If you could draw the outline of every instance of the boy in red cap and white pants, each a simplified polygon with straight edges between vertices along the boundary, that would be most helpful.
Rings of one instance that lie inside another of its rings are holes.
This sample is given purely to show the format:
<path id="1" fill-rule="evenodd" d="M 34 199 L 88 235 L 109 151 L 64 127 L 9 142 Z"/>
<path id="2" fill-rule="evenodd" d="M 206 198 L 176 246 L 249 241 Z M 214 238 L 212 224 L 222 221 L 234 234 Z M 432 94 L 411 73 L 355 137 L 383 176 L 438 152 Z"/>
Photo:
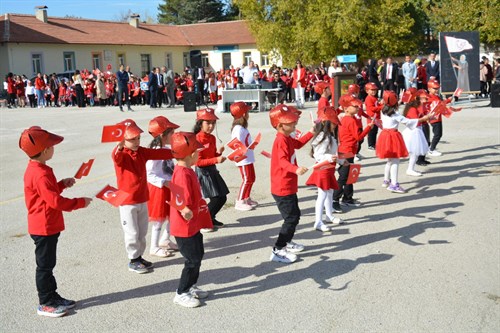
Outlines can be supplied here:
<path id="1" fill-rule="evenodd" d="M 185 263 L 173 303 L 189 308 L 198 307 L 201 299 L 208 297 L 208 293 L 195 286 L 198 280 L 201 263 L 204 253 L 203 236 L 200 229 L 213 226 L 206 202 L 202 198 L 201 188 L 196 174 L 192 169 L 198 158 L 198 151 L 203 150 L 203 145 L 197 141 L 195 133 L 181 132 L 172 134 L 171 143 L 172 154 L 177 160 L 171 180 L 171 186 L 176 186 L 184 190 L 183 198 L 172 192 L 171 200 L 175 200 L 176 204 L 183 205 L 183 208 L 170 206 L 171 234 L 175 236 L 179 250 L 185 259 Z"/>
<path id="2" fill-rule="evenodd" d="M 57 243 L 61 231 L 65 230 L 63 211 L 70 211 L 87 207 L 93 199 L 84 197 L 71 199 L 62 197 L 61 193 L 65 188 L 72 187 L 75 183 L 75 178 L 67 178 L 57 182 L 52 169 L 45 164 L 53 157 L 55 145 L 63 141 L 63 137 L 54 134 L 44 130 L 36 125 L 22 132 L 19 142 L 19 146 L 30 158 L 24 177 L 24 184 L 25 200 L 28 211 L 28 231 L 36 246 L 35 252 L 37 268 L 36 273 L 36 283 L 39 300 L 37 314 L 50 317 L 60 317 L 66 314 L 68 309 L 72 308 L 76 305 L 75 301 L 62 298 L 57 292 L 57 284 L 53 272 L 56 262 Z"/>
<path id="3" fill-rule="evenodd" d="M 118 189 L 128 194 L 127 198 L 119 207 L 121 223 L 124 232 L 125 246 L 130 262 L 128 265 L 129 270 L 140 274 L 146 273 L 153 267 L 152 263 L 143 259 L 142 256 L 146 247 L 146 237 L 148 229 L 148 211 L 147 204 L 149 197 L 146 170 L 146 161 L 151 160 L 167 160 L 173 158 L 170 149 L 157 149 L 145 148 L 140 146 L 140 135 L 143 131 L 138 127 L 134 121 L 129 118 L 119 124 L 126 125 L 124 139 L 113 150 L 112 155 L 117 179 Z"/>
<path id="4" fill-rule="evenodd" d="M 307 171 L 307 167 L 299 167 L 296 160 L 295 149 L 301 149 L 313 136 L 313 129 L 303 135 L 298 139 L 292 138 L 290 135 L 295 132 L 295 128 L 301 113 L 300 111 L 293 107 L 281 104 L 273 108 L 270 112 L 270 116 L 271 124 L 277 131 L 276 137 L 273 144 L 271 160 L 271 192 L 276 202 L 284 221 L 271 255 L 270 260 L 285 263 L 291 263 L 296 261 L 298 256 L 294 253 L 304 251 L 304 246 L 292 241 L 297 226 L 299 222 L 301 213 L 298 204 L 298 199 L 297 195 L 298 187 L 298 175 L 302 175 Z"/>

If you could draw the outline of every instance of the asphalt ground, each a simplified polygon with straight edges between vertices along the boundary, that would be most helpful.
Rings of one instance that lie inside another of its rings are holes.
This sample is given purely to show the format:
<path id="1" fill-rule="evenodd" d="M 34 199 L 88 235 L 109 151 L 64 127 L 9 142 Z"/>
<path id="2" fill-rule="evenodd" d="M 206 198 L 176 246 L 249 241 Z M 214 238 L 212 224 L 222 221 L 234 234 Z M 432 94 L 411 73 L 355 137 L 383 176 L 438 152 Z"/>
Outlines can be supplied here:
<path id="1" fill-rule="evenodd" d="M 146 249 L 145 258 L 155 262 L 154 272 L 140 275 L 128 271 L 118 209 L 96 198 L 88 208 L 65 214 L 66 228 L 59 240 L 55 274 L 61 296 L 78 300 L 76 308 L 63 318 L 53 319 L 36 315 L 34 244 L 27 233 L 26 210 L 23 198 L 23 175 L 28 159 L 18 147 L 19 135 L 24 128 L 37 125 L 64 136 L 65 140 L 55 148 L 54 158 L 48 162 L 59 179 L 73 176 L 82 162 L 96 158 L 91 173 L 63 193 L 66 197 L 93 196 L 107 184 L 117 185 L 110 153 L 114 144 L 100 144 L 101 126 L 116 123 L 130 116 L 146 131 L 149 119 L 162 114 L 181 126 L 180 130 L 192 130 L 195 114 L 178 107 L 174 109 L 137 107 L 133 113 L 122 113 L 115 108 L 0 109 L 0 217 L 1 221 L 0 262 L 0 332 L 57 331 L 94 332 L 198 331 L 211 332 L 354 332 L 367 331 L 390 332 L 500 332 L 500 265 L 499 188 L 500 109 L 488 107 L 485 100 L 461 102 L 464 109 L 444 121 L 444 135 L 438 147 L 444 156 L 431 158 L 431 166 L 418 168 L 425 176 L 416 178 L 405 175 L 407 160 L 400 164 L 400 184 L 409 191 L 404 194 L 394 194 L 381 187 L 384 165 L 364 143 L 361 176 L 355 187 L 355 196 L 363 205 L 358 208 L 349 208 L 340 216 L 349 223 L 324 234 L 313 229 L 316 189 L 304 185 L 310 171 L 299 179 L 299 204 L 303 214 L 294 239 L 307 247 L 298 261 L 289 265 L 268 261 L 282 221 L 270 191 L 270 160 L 258 153 L 262 150 L 271 151 L 275 131 L 270 125 L 267 113 L 251 113 L 249 129 L 254 136 L 259 130 L 264 137 L 256 150 L 256 181 L 251 196 L 261 204 L 255 211 L 243 212 L 234 210 L 234 201 L 241 179 L 237 168 L 229 161 L 218 166 L 231 191 L 226 205 L 218 216 L 227 226 L 204 237 L 206 251 L 198 285 L 211 293 L 200 308 L 187 309 L 172 303 L 183 265 L 181 254 L 164 259 L 149 256 Z M 229 141 L 232 117 L 228 114 L 219 114 L 217 133 L 223 144 Z M 315 103 L 308 103 L 297 128 L 306 131 L 310 126 L 308 111 L 316 111 Z M 308 145 L 296 153 L 299 164 L 306 167 L 313 164 Z M 142 146 L 149 144 L 151 137 L 145 132 Z"/>

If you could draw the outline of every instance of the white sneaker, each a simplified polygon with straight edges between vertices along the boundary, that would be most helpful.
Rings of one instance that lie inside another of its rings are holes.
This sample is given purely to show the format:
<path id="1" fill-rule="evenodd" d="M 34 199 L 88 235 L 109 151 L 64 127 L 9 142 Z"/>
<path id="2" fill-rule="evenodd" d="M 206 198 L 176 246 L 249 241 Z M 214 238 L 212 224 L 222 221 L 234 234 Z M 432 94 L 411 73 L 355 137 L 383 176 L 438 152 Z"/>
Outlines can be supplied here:
<path id="1" fill-rule="evenodd" d="M 209 233 L 214 232 L 214 228 L 202 228 L 200 231 L 203 233 Z"/>
<path id="2" fill-rule="evenodd" d="M 271 261 L 273 261 L 285 263 L 291 263 L 296 261 L 298 256 L 292 253 L 288 252 L 286 248 L 283 248 L 279 250 L 274 248 L 271 255 L 270 260 Z"/>
<path id="3" fill-rule="evenodd" d="M 188 293 L 178 294 L 176 292 L 176 294 L 173 301 L 175 304 L 178 304 L 185 307 L 192 308 L 197 307 L 201 305 L 200 301 L 196 298 L 189 292 Z"/>
<path id="4" fill-rule="evenodd" d="M 359 154 L 356 154 L 354 158 L 354 161 L 357 162 L 362 160 L 363 158 L 363 156 Z"/>
<path id="5" fill-rule="evenodd" d="M 258 202 L 257 202 L 253 200 L 249 197 L 248 199 L 247 197 L 246 203 L 254 208 L 258 206 Z"/>
<path id="6" fill-rule="evenodd" d="M 168 241 L 160 242 L 159 245 L 161 247 L 163 247 L 167 249 L 168 250 L 174 251 L 178 251 L 178 247 L 177 244 L 176 244 L 170 240 L 166 240 Z"/>
<path id="7" fill-rule="evenodd" d="M 154 248 L 150 250 L 150 255 L 159 257 L 164 258 L 168 257 L 173 256 L 173 254 L 165 249 L 160 247 L 156 248 Z"/>
<path id="8" fill-rule="evenodd" d="M 249 211 L 253 209 L 254 208 L 250 205 L 244 200 L 237 200 L 235 204 L 235 208 L 236 210 L 245 211 Z"/>
<path id="9" fill-rule="evenodd" d="M 290 241 L 286 246 L 287 251 L 292 252 L 290 253 L 295 253 L 300 252 L 304 250 L 304 246 L 302 244 L 296 243 L 292 241 Z"/>
<path id="10" fill-rule="evenodd" d="M 329 232 L 331 231 L 330 227 L 329 227 L 326 225 L 322 223 L 318 225 L 315 225 L 315 230 L 317 230 L 323 232 Z"/>
<path id="11" fill-rule="evenodd" d="M 442 156 L 442 153 L 436 150 L 433 151 L 429 150 L 428 155 L 433 157 L 437 157 Z"/>
<path id="12" fill-rule="evenodd" d="M 331 222 L 335 225 L 341 225 L 346 223 L 345 221 L 337 217 L 333 217 L 331 220 Z"/>
<path id="13" fill-rule="evenodd" d="M 204 299 L 208 297 L 209 293 L 203 290 L 202 290 L 195 285 L 194 285 L 190 288 L 189 293 L 194 297 L 198 299 Z"/>
<path id="14" fill-rule="evenodd" d="M 407 170 L 406 173 L 407 175 L 417 177 L 422 176 L 422 173 L 412 170 Z"/>

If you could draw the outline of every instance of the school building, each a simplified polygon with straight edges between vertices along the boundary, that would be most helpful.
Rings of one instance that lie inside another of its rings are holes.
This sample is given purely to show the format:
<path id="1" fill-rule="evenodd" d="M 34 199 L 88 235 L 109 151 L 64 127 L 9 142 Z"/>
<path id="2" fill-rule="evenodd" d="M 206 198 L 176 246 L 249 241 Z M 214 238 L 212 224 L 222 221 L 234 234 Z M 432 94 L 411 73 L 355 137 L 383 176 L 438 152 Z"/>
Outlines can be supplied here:
<path id="1" fill-rule="evenodd" d="M 0 18 L 0 74 L 3 78 L 9 72 L 26 75 L 32 77 L 39 73 L 57 73 L 72 72 L 76 69 L 95 69 L 117 71 L 120 64 L 129 65 L 133 74 L 147 75 L 153 67 L 166 66 L 180 73 L 186 66 L 190 66 L 190 51 L 200 50 L 202 63 L 207 70 L 215 70 L 226 69 L 231 65 L 238 67 L 252 60 L 262 68 L 266 68 L 274 63 L 280 65 L 281 61 L 257 50 L 256 42 L 244 20 L 174 26 L 170 25 L 141 23 L 139 15 L 132 15 L 129 22 L 118 22 L 83 19 L 49 17 L 47 13 L 48 7 L 37 7 L 34 15 L 26 15 L 5 13 Z"/>

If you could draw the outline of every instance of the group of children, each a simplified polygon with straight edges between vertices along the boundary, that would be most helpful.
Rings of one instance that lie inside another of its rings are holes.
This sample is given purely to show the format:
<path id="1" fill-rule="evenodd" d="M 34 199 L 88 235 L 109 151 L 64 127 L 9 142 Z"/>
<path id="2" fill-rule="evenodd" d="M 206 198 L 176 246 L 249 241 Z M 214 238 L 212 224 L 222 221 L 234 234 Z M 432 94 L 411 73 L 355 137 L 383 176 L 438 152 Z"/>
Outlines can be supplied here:
<path id="1" fill-rule="evenodd" d="M 204 253 L 202 230 L 209 232 L 225 226 L 216 216 L 226 202 L 229 190 L 215 165 L 225 162 L 224 146 L 217 148 L 216 139 L 212 134 L 218 118 L 210 107 L 197 111 L 193 132 L 174 132 L 180 127 L 163 116 L 154 117 L 149 123 L 148 131 L 153 138 L 148 149 L 140 145 L 142 129 L 130 118 L 118 124 L 125 128 L 123 139 L 112 151 L 118 189 L 127 195 L 119 207 L 129 270 L 138 273 L 149 273 L 154 265 L 142 257 L 145 251 L 148 222 L 152 223 L 150 255 L 161 257 L 171 256 L 173 251 L 179 251 L 186 260 L 173 302 L 186 307 L 197 307 L 209 294 L 196 286 Z M 364 137 L 371 134 L 376 125 L 383 129 L 377 140 L 376 134 L 368 141 L 380 159 L 387 159 L 382 186 L 395 193 L 405 192 L 398 183 L 399 159 L 410 156 L 407 175 L 421 176 L 413 167 L 428 153 L 428 142 L 422 129 L 428 121 L 440 124 L 441 119 L 430 110 L 428 100 L 439 100 L 435 82 L 429 82 L 430 92 L 409 90 L 410 98 L 401 116 L 398 111 L 398 97 L 391 91 L 384 92 L 382 100 L 376 99 L 376 86 L 367 85 L 366 114 L 363 110 L 363 103 L 354 95 L 360 91 L 353 88 L 339 100 L 339 110 L 330 105 L 330 88 L 328 84 L 317 84 L 314 91 L 321 96 L 318 105 L 317 116 L 312 128 L 299 136 L 295 127 L 302 112 L 292 106 L 279 104 L 269 112 L 270 122 L 276 133 L 272 148 L 270 173 L 271 193 L 282 216 L 283 223 L 271 253 L 270 261 L 289 263 L 296 261 L 304 246 L 293 240 L 301 214 L 298 202 L 298 177 L 309 170 L 297 163 L 295 150 L 301 148 L 311 140 L 311 155 L 317 163 L 326 162 L 330 167 L 314 169 L 305 184 L 317 187 L 318 194 L 315 206 L 314 228 L 324 233 L 332 230 L 326 223 L 341 224 L 346 223 L 333 213 L 342 213 L 341 205 L 358 207 L 360 203 L 353 199 L 353 185 L 347 183 L 350 167 Z M 57 240 L 64 227 L 62 212 L 87 207 L 92 199 L 88 198 L 67 199 L 60 195 L 63 190 L 74 185 L 75 179 L 69 178 L 57 182 L 52 169 L 45 164 L 54 155 L 54 146 L 64 139 L 35 126 L 23 131 L 18 145 L 30 158 L 24 179 L 25 198 L 28 211 L 28 229 L 36 247 L 36 282 L 39 298 L 38 314 L 53 317 L 64 316 L 77 302 L 60 297 L 57 292 L 55 279 L 52 273 L 55 265 Z M 233 120 L 231 137 L 246 147 L 245 155 L 236 162 L 242 181 L 234 207 L 242 211 L 250 211 L 259 204 L 251 198 L 251 190 L 255 181 L 254 154 L 250 144 L 252 140 L 248 127 L 250 106 L 242 102 L 231 104 L 230 110 Z M 183 189 L 183 195 L 175 194 L 176 204 L 172 204 L 174 187 Z M 362 115 L 371 119 L 363 130 L 361 119 Z M 407 126 L 402 135 L 397 129 L 400 122 Z M 442 133 L 442 125 L 434 125 L 436 134 Z M 439 137 L 432 140 L 434 149 L 439 141 Z M 329 221 L 323 222 L 323 209 Z M 338 180 L 334 174 L 338 163 Z"/>

